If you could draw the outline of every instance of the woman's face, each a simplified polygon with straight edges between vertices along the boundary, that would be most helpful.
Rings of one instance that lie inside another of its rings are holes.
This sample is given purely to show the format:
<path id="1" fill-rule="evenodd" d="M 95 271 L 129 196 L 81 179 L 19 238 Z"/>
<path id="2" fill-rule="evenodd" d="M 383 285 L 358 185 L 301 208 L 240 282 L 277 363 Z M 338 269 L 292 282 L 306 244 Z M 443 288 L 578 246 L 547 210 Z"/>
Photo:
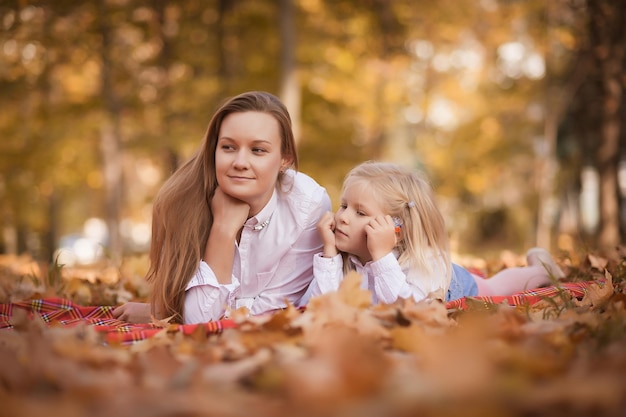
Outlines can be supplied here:
<path id="1" fill-rule="evenodd" d="M 250 215 L 256 215 L 267 203 L 270 199 L 276 184 L 278 174 L 281 168 L 288 165 L 281 152 L 281 139 L 278 121 L 271 115 L 263 112 L 253 111 L 232 113 L 225 117 L 220 127 L 215 155 L 216 176 L 218 184 L 223 192 L 250 205 Z"/>

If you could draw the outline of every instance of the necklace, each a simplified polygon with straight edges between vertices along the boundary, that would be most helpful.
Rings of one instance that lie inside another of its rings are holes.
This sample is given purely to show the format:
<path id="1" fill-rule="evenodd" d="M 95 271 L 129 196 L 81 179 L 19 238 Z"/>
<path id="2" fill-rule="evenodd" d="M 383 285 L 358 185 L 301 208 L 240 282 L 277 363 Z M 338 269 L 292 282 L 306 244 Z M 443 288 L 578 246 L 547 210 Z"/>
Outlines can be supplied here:
<path id="1" fill-rule="evenodd" d="M 261 223 L 254 226 L 253 228 L 255 231 L 259 231 L 266 227 L 269 224 L 272 217 L 271 214 L 266 220 Z"/>

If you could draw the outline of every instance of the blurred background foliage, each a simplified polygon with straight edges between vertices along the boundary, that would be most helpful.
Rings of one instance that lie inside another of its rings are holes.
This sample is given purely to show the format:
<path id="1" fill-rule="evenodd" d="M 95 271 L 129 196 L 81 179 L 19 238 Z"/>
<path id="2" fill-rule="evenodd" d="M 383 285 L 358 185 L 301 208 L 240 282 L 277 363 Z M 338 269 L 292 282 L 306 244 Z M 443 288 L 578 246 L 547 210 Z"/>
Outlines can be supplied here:
<path id="1" fill-rule="evenodd" d="M 161 183 L 199 145 L 214 109 L 226 98 L 247 90 L 265 90 L 280 96 L 290 109 L 299 143 L 300 167 L 328 189 L 336 206 L 343 175 L 354 165 L 368 159 L 384 159 L 423 169 L 429 174 L 448 221 L 454 251 L 482 255 L 505 248 L 520 251 L 537 244 L 554 250 L 613 248 L 624 237 L 626 183 L 625 114 L 626 4 L 609 0 L 441 0 L 434 2 L 411 0 L 127 0 L 53 1 L 3 0 L 0 9 L 0 253 L 28 253 L 43 261 L 51 261 L 59 247 L 74 248 L 74 262 L 86 262 L 98 255 L 117 263 L 124 255 L 144 252 L 149 244 L 151 202 Z"/>

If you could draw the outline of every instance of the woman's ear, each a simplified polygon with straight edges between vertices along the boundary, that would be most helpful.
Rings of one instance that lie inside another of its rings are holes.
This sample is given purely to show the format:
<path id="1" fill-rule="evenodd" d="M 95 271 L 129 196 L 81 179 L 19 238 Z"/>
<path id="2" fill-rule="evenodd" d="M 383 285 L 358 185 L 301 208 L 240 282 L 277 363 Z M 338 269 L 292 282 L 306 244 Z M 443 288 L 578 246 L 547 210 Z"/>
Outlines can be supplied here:
<path id="1" fill-rule="evenodd" d="M 292 166 L 293 162 L 293 158 L 291 157 L 285 157 L 283 158 L 282 158 L 280 171 L 283 172 L 287 169 Z"/>

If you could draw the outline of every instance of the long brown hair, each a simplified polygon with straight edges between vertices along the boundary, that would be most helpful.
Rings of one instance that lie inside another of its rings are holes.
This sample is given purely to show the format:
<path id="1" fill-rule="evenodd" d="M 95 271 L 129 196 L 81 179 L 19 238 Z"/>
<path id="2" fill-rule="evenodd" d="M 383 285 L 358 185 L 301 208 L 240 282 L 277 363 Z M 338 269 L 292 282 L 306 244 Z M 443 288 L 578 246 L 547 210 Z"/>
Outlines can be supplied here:
<path id="1" fill-rule="evenodd" d="M 151 294 L 152 314 L 159 319 L 173 316 L 173 321 L 183 323 L 183 317 L 185 288 L 197 269 L 201 260 L 213 221 L 210 203 L 217 185 L 215 166 L 215 153 L 221 125 L 226 116 L 232 113 L 252 111 L 264 112 L 271 115 L 278 121 L 281 139 L 281 153 L 284 158 L 291 161 L 291 167 L 297 170 L 298 164 L 296 148 L 290 116 L 284 104 L 275 96 L 266 92 L 253 91 L 241 94 L 226 101 L 214 114 L 209 124 L 201 146 L 190 159 L 174 172 L 159 191 L 153 203 L 152 236 L 150 251 L 150 265 L 146 278 L 153 285 Z M 280 173 L 277 181 L 281 180 Z"/>

